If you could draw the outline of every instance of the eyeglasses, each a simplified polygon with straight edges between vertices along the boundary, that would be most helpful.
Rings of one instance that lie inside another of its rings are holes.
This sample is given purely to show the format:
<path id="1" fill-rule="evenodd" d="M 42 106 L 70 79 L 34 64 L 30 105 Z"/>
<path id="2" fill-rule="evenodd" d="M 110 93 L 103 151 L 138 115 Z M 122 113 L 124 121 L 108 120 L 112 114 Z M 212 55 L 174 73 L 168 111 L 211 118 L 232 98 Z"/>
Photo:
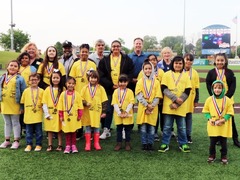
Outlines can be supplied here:
<path id="1" fill-rule="evenodd" d="M 118 45 L 114 45 L 114 46 L 111 47 L 113 48 L 118 48 L 122 47 Z"/>
<path id="2" fill-rule="evenodd" d="M 31 79 L 28 81 L 38 81 L 38 79 Z"/>

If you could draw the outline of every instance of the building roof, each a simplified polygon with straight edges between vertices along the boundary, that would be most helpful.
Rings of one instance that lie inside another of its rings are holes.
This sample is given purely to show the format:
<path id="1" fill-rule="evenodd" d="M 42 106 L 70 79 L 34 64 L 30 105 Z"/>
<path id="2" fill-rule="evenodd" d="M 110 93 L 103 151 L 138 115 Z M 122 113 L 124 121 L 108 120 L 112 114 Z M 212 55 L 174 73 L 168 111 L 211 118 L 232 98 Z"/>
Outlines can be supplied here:
<path id="1" fill-rule="evenodd" d="M 203 29 L 203 30 L 210 29 L 230 29 L 230 28 L 224 25 L 216 24 L 208 26 L 204 28 Z"/>

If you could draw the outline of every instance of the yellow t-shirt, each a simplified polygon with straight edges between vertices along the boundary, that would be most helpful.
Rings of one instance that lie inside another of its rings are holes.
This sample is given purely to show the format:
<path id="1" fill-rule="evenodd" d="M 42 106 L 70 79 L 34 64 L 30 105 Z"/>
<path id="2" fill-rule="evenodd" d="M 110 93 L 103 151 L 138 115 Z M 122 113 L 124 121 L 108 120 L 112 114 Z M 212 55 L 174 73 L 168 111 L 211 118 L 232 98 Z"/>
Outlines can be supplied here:
<path id="1" fill-rule="evenodd" d="M 50 85 L 50 77 L 52 73 L 54 68 L 53 67 L 53 63 L 51 62 L 49 62 L 48 65 L 47 69 L 46 67 L 44 68 L 43 81 L 44 82 L 49 85 Z M 63 76 L 67 75 L 66 74 L 65 69 L 62 63 L 58 62 L 58 68 L 62 75 Z M 39 67 L 37 72 L 38 74 L 42 74 L 43 63 L 41 63 Z"/>
<path id="2" fill-rule="evenodd" d="M 43 94 L 42 104 L 47 104 L 49 115 L 53 118 L 49 120 L 45 118 L 44 119 L 44 129 L 45 131 L 58 132 L 61 130 L 61 124 L 59 120 L 58 109 L 58 105 L 60 94 L 58 94 L 58 88 L 53 88 L 53 90 L 50 86 L 46 88 Z"/>
<path id="3" fill-rule="evenodd" d="M 180 97 L 185 90 L 187 88 L 191 88 L 191 83 L 190 79 L 186 73 L 182 72 L 183 73 L 174 72 L 170 70 L 164 73 L 161 84 L 167 86 L 168 89 L 174 94 L 178 97 Z M 170 99 L 166 96 L 164 96 L 163 101 L 163 108 L 162 112 L 163 114 L 176 115 L 180 116 L 185 117 L 187 112 L 187 106 L 188 104 L 186 100 L 181 106 L 180 106 L 176 109 L 170 109 L 170 104 L 172 104 L 173 103 L 171 99 Z M 179 82 L 177 83 L 175 85 L 175 82 Z"/>
<path id="4" fill-rule="evenodd" d="M 229 120 L 225 122 L 226 123 L 221 126 L 212 126 L 209 122 L 208 120 L 207 127 L 208 136 L 212 136 L 214 137 L 219 136 L 231 138 L 232 136 L 232 119 L 230 118 Z M 220 118 L 218 114 L 214 105 L 214 100 L 213 102 L 212 96 L 209 96 L 205 102 L 202 112 L 205 113 L 210 113 L 211 117 L 217 120 L 218 119 Z M 227 114 L 234 116 L 234 110 L 232 101 L 227 97 L 225 95 L 226 99 L 226 102 L 224 108 L 223 107 L 222 117 Z M 222 107 L 223 99 L 216 99 L 217 106 L 219 107 L 220 111 L 222 111 Z"/>
<path id="5" fill-rule="evenodd" d="M 80 61 L 75 62 L 72 67 L 70 72 L 69 76 L 74 77 L 76 79 L 76 83 L 75 90 L 79 93 L 81 93 L 81 89 L 86 85 L 88 84 L 87 74 L 86 76 L 86 72 L 92 68 L 92 69 L 96 70 L 96 64 L 90 60 L 84 61 L 78 60 Z"/>
<path id="6" fill-rule="evenodd" d="M 8 75 L 9 81 L 8 83 L 4 82 L 3 84 L 2 93 L 1 112 L 3 114 L 10 114 L 14 115 L 20 114 L 20 104 L 18 103 L 16 103 L 16 75 L 15 75 L 11 78 L 12 77 Z"/>
<path id="7" fill-rule="evenodd" d="M 136 95 L 140 93 L 141 92 L 143 93 L 144 97 L 147 101 L 150 105 L 151 104 L 154 98 L 157 97 L 161 99 L 162 97 L 162 93 L 160 89 L 160 85 L 158 80 L 155 77 L 154 80 L 154 85 L 152 85 L 152 89 L 150 92 L 150 88 L 152 81 L 150 80 L 146 80 L 146 82 L 147 90 L 151 93 L 149 98 L 146 97 L 148 97 L 147 94 L 144 89 L 144 83 L 143 78 L 137 82 L 135 92 Z M 144 110 L 148 109 L 140 103 L 138 103 L 137 123 L 137 124 L 141 124 L 145 123 L 149 124 L 153 126 L 156 126 L 156 123 L 158 115 L 158 106 L 156 105 L 153 110 L 151 114 L 147 115 Z"/>
<path id="8" fill-rule="evenodd" d="M 118 89 L 115 89 L 112 98 L 112 105 L 117 104 L 122 110 L 126 111 L 128 105 L 130 104 L 134 104 L 134 95 L 131 89 L 127 88 L 126 89 L 125 99 L 123 98 L 124 90 L 120 91 L 119 87 Z M 128 125 L 133 124 L 134 122 L 133 108 L 127 113 L 131 116 L 124 118 L 119 117 L 116 111 L 115 110 L 113 116 L 115 124 L 116 125 L 121 125 L 119 124 Z M 123 99 L 122 105 L 119 101 Z M 120 97 L 119 94 L 119 90 L 120 92 Z"/>
<path id="9" fill-rule="evenodd" d="M 78 129 L 82 127 L 82 123 L 80 119 L 80 121 L 77 121 L 78 113 L 78 109 L 83 109 L 82 99 L 80 95 L 77 91 L 74 91 L 75 98 L 73 98 L 73 95 L 66 95 L 67 91 L 65 91 L 61 93 L 58 105 L 58 110 L 64 112 L 64 120 L 62 124 L 62 131 L 65 133 L 74 132 Z M 72 104 L 72 108 L 68 115 L 67 109 L 68 110 L 70 110 L 71 106 Z M 65 104 L 67 101 L 68 106 L 67 108 Z"/>
<path id="10" fill-rule="evenodd" d="M 188 105 L 187 106 L 187 113 L 193 113 L 194 111 L 194 100 L 196 95 L 196 91 L 197 87 L 199 90 L 199 76 L 196 70 L 191 68 L 191 70 L 189 71 L 185 71 L 185 72 L 189 77 L 191 82 L 192 88 L 189 95 L 188 99 L 186 100 Z"/>
<path id="11" fill-rule="evenodd" d="M 38 123 L 42 122 L 43 115 L 42 104 L 42 99 L 44 90 L 40 88 L 35 89 L 31 90 L 33 89 L 30 87 L 28 87 L 28 88 L 24 90 L 21 100 L 21 104 L 24 104 L 24 123 L 27 124 L 31 124 Z"/>
<path id="12" fill-rule="evenodd" d="M 30 86 L 29 81 L 29 76 L 32 74 L 30 66 L 24 67 L 20 66 L 19 72 L 24 79 L 27 87 L 29 87 Z"/>
<path id="13" fill-rule="evenodd" d="M 102 103 L 108 100 L 105 90 L 101 85 L 97 85 L 97 87 L 94 95 L 92 99 L 91 95 L 88 84 L 87 86 L 86 84 L 82 89 L 81 94 L 82 99 L 91 104 L 91 106 L 89 107 L 84 106 L 83 116 L 81 120 L 83 126 L 90 126 L 95 128 L 99 128 L 100 126 L 100 117 L 102 113 Z M 94 90 L 94 89 L 95 88 L 91 87 L 93 95 Z"/>
<path id="14" fill-rule="evenodd" d="M 121 59 L 122 58 L 120 54 L 118 57 L 114 57 L 112 56 L 110 57 L 111 73 L 112 81 L 114 85 L 118 85 L 118 80 L 120 75 L 120 71 Z"/>

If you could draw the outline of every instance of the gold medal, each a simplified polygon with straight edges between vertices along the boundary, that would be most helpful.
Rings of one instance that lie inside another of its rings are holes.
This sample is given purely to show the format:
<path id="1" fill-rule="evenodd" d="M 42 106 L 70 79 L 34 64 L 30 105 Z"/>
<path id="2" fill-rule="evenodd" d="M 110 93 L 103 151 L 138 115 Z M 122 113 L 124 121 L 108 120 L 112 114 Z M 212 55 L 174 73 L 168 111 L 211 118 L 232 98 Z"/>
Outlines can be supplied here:
<path id="1" fill-rule="evenodd" d="M 84 78 L 81 78 L 81 82 L 85 83 L 83 82 L 85 82 Z"/>
<path id="2" fill-rule="evenodd" d="M 35 114 L 37 111 L 34 107 L 32 110 Z"/>
<path id="3" fill-rule="evenodd" d="M 72 120 L 69 118 L 66 120 L 70 122 Z"/>
<path id="4" fill-rule="evenodd" d="M 57 114 L 57 110 L 56 107 L 53 111 L 53 114 Z"/>

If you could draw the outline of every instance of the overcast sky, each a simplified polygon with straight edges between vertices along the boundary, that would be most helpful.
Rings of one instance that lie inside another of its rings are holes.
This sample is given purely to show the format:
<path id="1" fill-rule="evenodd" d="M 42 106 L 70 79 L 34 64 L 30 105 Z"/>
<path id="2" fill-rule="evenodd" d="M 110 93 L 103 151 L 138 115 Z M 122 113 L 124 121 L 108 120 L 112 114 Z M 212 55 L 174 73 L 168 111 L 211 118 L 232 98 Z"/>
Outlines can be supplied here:
<path id="1" fill-rule="evenodd" d="M 93 0 L 12 0 L 13 4 L 13 20 L 17 28 L 31 34 L 31 41 L 35 42 L 43 52 L 49 45 L 53 45 L 58 41 L 70 40 L 75 45 L 79 45 L 83 43 L 89 43 L 92 47 L 95 40 L 101 38 L 105 40 L 108 45 L 115 39 L 121 38 L 125 41 L 128 48 L 132 48 L 132 42 L 135 37 L 142 37 L 146 35 L 156 36 L 159 41 L 167 36 L 172 36 L 183 35 L 184 9 L 184 0 Z M 232 35 L 231 44 L 236 41 L 236 26 L 232 20 L 237 14 L 240 20 L 240 0 L 185 0 L 186 4 L 185 13 L 185 32 L 187 42 L 196 42 L 201 36 L 201 32 L 204 27 L 214 24 L 220 24 L 225 25 L 231 28 Z M 11 0 L 0 0 L 0 32 L 6 33 L 10 27 L 11 17 L 11 8 L 10 4 Z M 238 44 L 240 44 L 240 26 L 238 27 Z"/>

